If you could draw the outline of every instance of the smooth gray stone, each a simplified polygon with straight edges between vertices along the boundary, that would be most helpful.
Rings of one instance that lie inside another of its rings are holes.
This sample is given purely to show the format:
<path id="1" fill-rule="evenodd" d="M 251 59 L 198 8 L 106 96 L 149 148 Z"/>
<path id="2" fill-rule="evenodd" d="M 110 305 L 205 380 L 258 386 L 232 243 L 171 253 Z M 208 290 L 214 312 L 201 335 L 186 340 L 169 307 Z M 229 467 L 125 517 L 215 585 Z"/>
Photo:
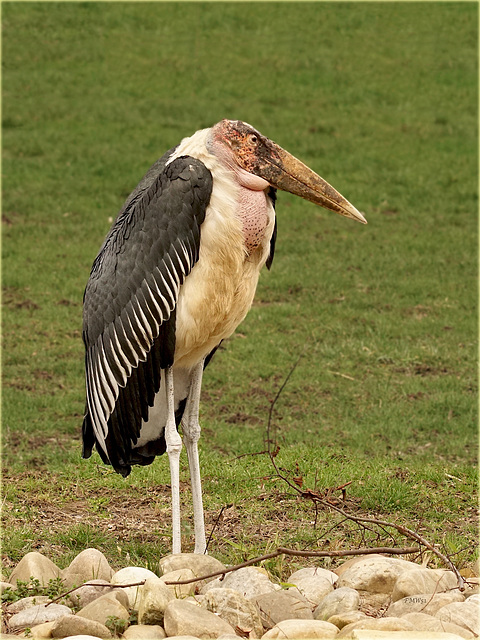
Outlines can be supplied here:
<path id="1" fill-rule="evenodd" d="M 72 613 L 71 609 L 63 605 L 56 604 L 52 604 L 47 607 L 46 605 L 37 605 L 23 610 L 11 617 L 9 621 L 9 629 L 22 629 L 28 627 L 32 627 L 43 623 L 52 621 L 64 616 Z"/>
<path id="2" fill-rule="evenodd" d="M 298 619 L 313 619 L 313 615 L 310 606 L 302 599 L 286 592 L 282 590 L 258 596 L 252 600 L 259 607 L 262 623 L 265 628 L 271 628 L 283 620 Z"/>

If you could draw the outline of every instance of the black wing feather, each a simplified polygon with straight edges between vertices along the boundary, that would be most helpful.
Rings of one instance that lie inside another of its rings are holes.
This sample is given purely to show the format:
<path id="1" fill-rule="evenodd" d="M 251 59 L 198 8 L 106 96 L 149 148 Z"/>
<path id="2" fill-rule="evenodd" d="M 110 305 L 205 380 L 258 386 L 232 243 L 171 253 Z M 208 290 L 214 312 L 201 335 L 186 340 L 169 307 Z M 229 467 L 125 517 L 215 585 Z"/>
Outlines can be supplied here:
<path id="1" fill-rule="evenodd" d="M 267 269 L 270 269 L 273 262 L 277 232 L 277 219 L 275 215 L 274 229 L 272 236 L 270 240 L 270 252 L 266 262 Z M 272 202 L 273 206 L 275 210 L 275 205 L 277 196 L 276 193 L 276 188 L 270 187 L 268 195 Z"/>
<path id="2" fill-rule="evenodd" d="M 89 456 L 95 443 L 103 460 L 113 465 L 116 471 L 128 476 L 132 462 L 138 463 L 138 456 L 131 449 L 138 439 L 142 422 L 148 419 L 148 412 L 160 387 L 161 370 L 173 364 L 175 345 L 175 310 L 180 287 L 198 259 L 201 229 L 212 190 L 212 176 L 203 163 L 191 157 L 180 157 L 165 166 L 172 149 L 152 167 L 129 197 L 107 236 L 93 265 L 84 296 L 84 324 L 83 337 L 86 349 L 87 408 L 83 425 L 84 457 Z"/>

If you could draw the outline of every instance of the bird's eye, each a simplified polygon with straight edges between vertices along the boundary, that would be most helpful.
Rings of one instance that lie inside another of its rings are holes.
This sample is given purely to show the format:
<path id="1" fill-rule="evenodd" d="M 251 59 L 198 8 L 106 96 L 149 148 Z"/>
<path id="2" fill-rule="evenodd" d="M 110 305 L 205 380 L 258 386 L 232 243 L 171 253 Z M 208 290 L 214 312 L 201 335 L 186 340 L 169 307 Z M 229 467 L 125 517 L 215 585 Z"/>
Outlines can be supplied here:
<path id="1" fill-rule="evenodd" d="M 254 134 L 250 134 L 249 139 L 252 144 L 256 145 L 258 141 L 258 137 Z"/>

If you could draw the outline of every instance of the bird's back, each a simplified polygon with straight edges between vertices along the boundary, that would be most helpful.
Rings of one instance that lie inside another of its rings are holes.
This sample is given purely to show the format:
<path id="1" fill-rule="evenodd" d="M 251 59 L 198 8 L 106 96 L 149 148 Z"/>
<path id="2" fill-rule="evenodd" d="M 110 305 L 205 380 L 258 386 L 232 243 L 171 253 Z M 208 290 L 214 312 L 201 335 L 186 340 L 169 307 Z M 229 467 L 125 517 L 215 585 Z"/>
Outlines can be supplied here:
<path id="1" fill-rule="evenodd" d="M 160 386 L 162 369 L 173 364 L 175 347 L 176 306 L 180 287 L 198 259 L 200 240 L 200 229 L 210 197 L 212 182 L 210 173 L 203 164 L 192 158 L 178 158 L 166 166 L 167 154 L 155 164 L 129 198 L 108 234 L 94 263 L 84 297 L 84 324 L 83 337 L 86 348 L 87 405 L 83 428 L 84 457 L 90 456 L 94 443 L 105 462 L 110 462 L 118 472 L 127 475 L 130 469 L 132 451 Z"/>

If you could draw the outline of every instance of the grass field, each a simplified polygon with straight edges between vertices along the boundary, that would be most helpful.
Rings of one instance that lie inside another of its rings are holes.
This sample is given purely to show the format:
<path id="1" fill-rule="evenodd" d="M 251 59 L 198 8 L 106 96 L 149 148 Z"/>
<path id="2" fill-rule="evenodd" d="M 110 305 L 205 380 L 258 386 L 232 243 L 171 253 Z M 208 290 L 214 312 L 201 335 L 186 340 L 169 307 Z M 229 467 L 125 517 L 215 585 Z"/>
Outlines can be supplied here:
<path id="1" fill-rule="evenodd" d="M 63 567 L 87 545 L 101 548 L 115 568 L 129 563 L 150 566 L 171 547 L 168 460 L 136 470 L 124 481 L 97 458 L 81 461 L 80 429 L 84 405 L 83 348 L 81 337 L 82 296 L 91 264 L 122 202 L 155 159 L 185 136 L 224 117 L 244 119 L 315 169 L 366 215 L 368 227 L 349 221 L 287 194 L 279 194 L 277 250 L 272 270 L 262 275 L 253 309 L 238 330 L 217 354 L 204 376 L 201 453 L 208 532 L 214 529 L 209 552 L 228 563 L 260 554 L 279 544 L 307 549 L 347 549 L 362 543 L 360 530 L 326 510 L 315 514 L 311 503 L 299 499 L 275 474 L 264 452 L 270 404 L 300 355 L 300 360 L 275 405 L 271 426 L 280 449 L 277 464 L 318 492 L 348 482 L 346 507 L 358 514 L 375 514 L 418 530 L 463 568 L 475 560 L 477 536 L 477 49 L 478 9 L 475 3 L 6 3 L 2 4 L 3 42 L 3 505 L 3 559 L 6 572 L 29 550 L 40 550 Z M 189 481 L 186 460 L 182 459 L 185 550 L 192 549 Z M 277 561 L 270 568 L 281 576 L 295 561 Z"/>

